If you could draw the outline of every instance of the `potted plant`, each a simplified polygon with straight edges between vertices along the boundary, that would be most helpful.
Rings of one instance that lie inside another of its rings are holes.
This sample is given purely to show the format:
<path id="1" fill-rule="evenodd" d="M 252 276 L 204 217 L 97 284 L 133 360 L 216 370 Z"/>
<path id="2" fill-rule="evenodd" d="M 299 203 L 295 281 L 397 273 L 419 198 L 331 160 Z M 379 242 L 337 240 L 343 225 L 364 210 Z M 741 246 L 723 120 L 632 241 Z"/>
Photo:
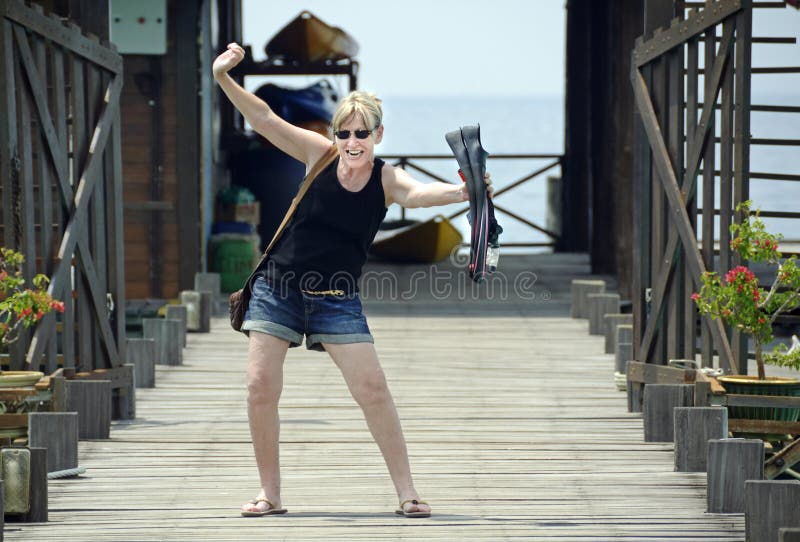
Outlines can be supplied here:
<path id="1" fill-rule="evenodd" d="M 775 268 L 774 280 L 768 288 L 761 287 L 758 278 L 747 266 L 741 265 L 730 270 L 722 277 L 715 272 L 706 272 L 702 278 L 702 286 L 699 292 L 692 295 L 700 313 L 724 320 L 727 324 L 752 337 L 758 373 L 756 378 L 742 375 L 719 378 L 729 392 L 764 395 L 800 395 L 800 380 L 774 377 L 766 378 L 764 364 L 769 364 L 800 369 L 800 348 L 788 349 L 784 343 L 775 348 L 772 353 L 765 353 L 763 347 L 774 340 L 773 327 L 777 316 L 800 306 L 800 273 L 795 256 L 783 260 L 777 245 L 782 236 L 768 233 L 757 211 L 750 213 L 751 201 L 744 201 L 735 209 L 742 214 L 742 223 L 730 225 L 732 239 L 729 245 L 744 261 L 762 263 Z M 760 419 L 781 419 L 787 421 L 797 421 L 799 409 L 733 408 L 730 416 Z"/>
<path id="2" fill-rule="evenodd" d="M 22 273 L 23 255 L 11 249 L 0 247 L 0 351 L 6 350 L 8 346 L 17 340 L 22 329 L 32 327 L 51 311 L 64 312 L 64 304 L 50 296 L 46 290 L 50 279 L 41 273 L 33 277 L 31 287 L 28 287 Z M 0 371 L 0 386 L 17 386 L 35 383 L 43 374 L 35 371 Z"/>

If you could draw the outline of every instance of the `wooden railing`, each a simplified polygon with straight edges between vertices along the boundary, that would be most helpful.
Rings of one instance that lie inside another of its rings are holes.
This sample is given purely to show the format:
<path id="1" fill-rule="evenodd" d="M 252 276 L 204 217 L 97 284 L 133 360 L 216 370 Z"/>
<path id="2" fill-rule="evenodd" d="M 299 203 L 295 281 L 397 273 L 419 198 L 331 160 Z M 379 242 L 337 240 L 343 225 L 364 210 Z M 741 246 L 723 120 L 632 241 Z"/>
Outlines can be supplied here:
<path id="1" fill-rule="evenodd" d="M 48 292 L 65 303 L 64 315 L 47 315 L 31 332 L 23 334 L 10 353 L 10 369 L 30 368 L 53 372 L 60 364 L 66 370 L 87 370 L 117 367 L 123 364 L 125 321 L 122 192 L 119 109 L 123 61 L 113 48 L 83 34 L 79 28 L 53 16 L 46 16 L 38 5 L 26 6 L 21 0 L 0 1 L 0 173 L 2 245 L 21 251 L 27 257 L 23 275 L 29 280 L 38 272 L 52 277 Z"/>
<path id="2" fill-rule="evenodd" d="M 492 154 L 489 160 L 548 160 L 543 166 L 539 167 L 517 179 L 494 191 L 493 202 L 495 210 L 508 216 L 530 229 L 540 232 L 549 239 L 545 242 L 528 241 L 509 243 L 503 243 L 503 246 L 522 247 L 553 247 L 559 238 L 558 232 L 552 231 L 545 226 L 537 223 L 527 216 L 523 216 L 509 209 L 500 199 L 504 194 L 517 190 L 545 174 L 562 166 L 564 158 L 563 154 Z M 424 175 L 437 182 L 453 184 L 450 180 L 446 179 L 418 163 L 424 161 L 454 160 L 453 155 L 423 154 L 381 155 L 380 157 L 398 167 L 415 171 Z M 447 218 L 451 220 L 467 212 L 468 205 L 460 210 L 451 214 Z M 407 218 L 407 210 L 401 208 L 401 219 Z"/>

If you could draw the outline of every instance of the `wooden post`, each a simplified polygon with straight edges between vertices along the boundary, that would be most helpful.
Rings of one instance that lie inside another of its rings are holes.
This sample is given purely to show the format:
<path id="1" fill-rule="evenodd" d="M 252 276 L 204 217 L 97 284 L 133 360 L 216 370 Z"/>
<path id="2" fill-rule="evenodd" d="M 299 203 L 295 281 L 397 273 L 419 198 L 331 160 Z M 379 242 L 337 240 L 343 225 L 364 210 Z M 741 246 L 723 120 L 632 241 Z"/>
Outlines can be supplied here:
<path id="1" fill-rule="evenodd" d="M 561 214 L 562 210 L 561 195 L 561 178 L 554 176 L 547 176 L 546 181 L 546 198 L 547 202 L 546 215 L 546 228 L 550 231 L 559 235 L 562 233 L 562 223 Z"/>
<path id="2" fill-rule="evenodd" d="M 195 274 L 194 285 L 194 290 L 201 292 L 206 291 L 211 293 L 215 298 L 220 296 L 221 291 L 220 286 L 221 282 L 219 273 L 201 273 L 199 272 Z"/>
<path id="3" fill-rule="evenodd" d="M 14 514 L 21 522 L 46 522 L 48 518 L 47 473 L 47 450 L 43 448 L 2 448 L 2 478 L 4 482 L 3 508 L 4 514 Z"/>
<path id="4" fill-rule="evenodd" d="M 745 510 L 746 542 L 778 542 L 779 529 L 785 527 L 800 527 L 800 481 L 794 480 L 747 480 L 745 484 Z"/>
<path id="5" fill-rule="evenodd" d="M 644 442 L 674 442 L 674 421 L 673 408 L 678 407 L 692 406 L 694 402 L 694 386 L 683 384 L 647 384 L 644 389 L 643 413 L 644 431 Z"/>
<path id="6" fill-rule="evenodd" d="M 32 447 L 47 449 L 47 463 L 49 472 L 71 469 L 78 467 L 78 414 L 74 412 L 38 412 L 29 414 L 29 444 Z"/>
<path id="7" fill-rule="evenodd" d="M 675 446 L 674 450 L 675 470 L 679 472 L 706 472 L 708 443 L 709 439 L 725 439 L 728 433 L 727 422 L 727 409 L 723 407 L 675 407 L 674 412 L 674 434 Z"/>
<path id="8" fill-rule="evenodd" d="M 112 417 L 112 393 L 111 382 L 107 380 L 71 380 L 57 379 L 54 384 L 54 407 L 65 412 L 76 412 L 78 416 L 79 438 L 80 440 L 109 438 L 111 417 Z"/>
<path id="9" fill-rule="evenodd" d="M 187 331 L 210 332 L 211 307 L 212 301 L 210 292 L 203 292 L 187 290 L 179 293 L 180 304 L 187 306 Z"/>
<path id="10" fill-rule="evenodd" d="M 627 396 L 628 412 L 636 413 L 639 412 L 643 412 L 644 385 L 638 382 L 634 382 L 630 380 L 627 380 L 627 391 L 626 389 Z M 626 364 L 626 369 L 625 374 L 629 374 L 629 369 L 628 367 L 633 360 L 629 360 Z"/>
<path id="11" fill-rule="evenodd" d="M 227 302 L 224 302 L 221 292 L 221 278 L 219 273 L 195 273 L 195 280 L 194 289 L 199 292 L 209 292 L 211 300 L 211 310 L 210 314 L 215 316 L 227 311 Z"/>
<path id="12" fill-rule="evenodd" d="M 23 522 L 40 523 L 48 521 L 48 467 L 47 460 L 48 458 L 47 449 L 43 448 L 30 447 L 30 484 L 30 507 L 28 512 L 21 517 Z"/>
<path id="13" fill-rule="evenodd" d="M 615 372 L 622 373 L 626 373 L 627 367 L 627 362 L 633 359 L 633 324 L 621 324 L 616 326 L 615 351 Z"/>
<path id="14" fill-rule="evenodd" d="M 619 294 L 612 294 L 604 293 L 602 294 L 587 294 L 589 305 L 589 333 L 592 335 L 600 335 L 604 334 L 604 318 L 606 314 L 615 314 L 619 313 L 620 307 L 620 298 Z"/>
<path id="15" fill-rule="evenodd" d="M 800 542 L 800 528 L 789 527 L 779 528 L 779 542 Z"/>
<path id="16" fill-rule="evenodd" d="M 134 372 L 135 368 L 133 364 L 125 363 L 121 369 L 127 373 L 126 384 L 112 389 L 112 420 L 128 420 L 135 419 L 136 415 L 135 380 Z"/>
<path id="17" fill-rule="evenodd" d="M 708 440 L 707 479 L 707 513 L 743 513 L 745 509 L 745 480 L 760 480 L 764 478 L 764 442 L 759 439 L 737 439 Z"/>
<path id="18" fill-rule="evenodd" d="M 605 353 L 612 354 L 616 352 L 617 327 L 622 324 L 628 324 L 632 325 L 632 314 L 623 314 L 617 313 L 615 314 L 606 314 L 604 318 L 605 349 Z"/>
<path id="19" fill-rule="evenodd" d="M 571 281 L 571 311 L 570 316 L 573 318 L 589 318 L 589 309 L 588 300 L 586 296 L 590 293 L 605 293 L 605 281 L 601 280 L 576 280 Z"/>
<path id="20" fill-rule="evenodd" d="M 155 358 L 156 354 L 155 339 L 142 339 L 134 338 L 132 339 L 127 339 L 127 362 L 134 364 L 134 374 L 135 386 L 138 388 L 151 388 L 155 387 Z"/>
<path id="21" fill-rule="evenodd" d="M 186 347 L 187 341 L 186 334 L 187 336 L 187 307 L 183 305 L 168 305 L 166 311 L 166 319 L 177 319 L 182 322 L 180 335 L 182 340 L 181 343 L 183 347 Z"/>
<path id="22" fill-rule="evenodd" d="M 182 364 L 182 347 L 180 333 L 182 322 L 176 319 L 148 318 L 142 319 L 143 325 L 143 334 L 144 338 L 154 339 L 156 352 L 155 359 L 156 364 L 167 365 L 173 366 Z"/>

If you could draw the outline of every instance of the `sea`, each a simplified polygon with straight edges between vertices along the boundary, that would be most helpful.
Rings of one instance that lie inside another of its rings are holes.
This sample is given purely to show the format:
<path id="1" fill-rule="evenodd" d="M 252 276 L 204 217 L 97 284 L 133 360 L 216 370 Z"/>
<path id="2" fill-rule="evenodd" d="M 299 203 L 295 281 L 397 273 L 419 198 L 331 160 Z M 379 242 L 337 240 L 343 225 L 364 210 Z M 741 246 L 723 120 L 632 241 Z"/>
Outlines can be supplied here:
<path id="1" fill-rule="evenodd" d="M 470 97 L 382 96 L 385 129 L 383 142 L 376 148 L 377 155 L 452 155 L 444 137 L 445 133 L 470 124 L 480 124 L 483 147 L 490 153 L 487 164 L 495 189 L 499 190 L 549 163 L 553 159 L 493 159 L 490 154 L 562 154 L 564 147 L 564 106 L 563 95 L 525 96 L 484 96 Z M 561 169 L 557 166 L 545 173 L 500 195 L 495 203 L 544 228 L 547 221 L 547 176 L 561 177 Z M 755 207 L 765 211 L 800 211 L 800 182 L 751 179 L 750 195 Z M 751 150 L 751 171 L 800 175 L 800 153 L 797 146 L 753 146 Z M 800 114 L 768 112 L 751 112 L 751 133 L 753 138 L 782 138 L 800 140 Z M 539 243 L 548 241 L 548 236 L 499 211 L 498 220 L 503 228 L 501 243 Z M 458 181 L 456 160 L 411 159 L 413 163 L 446 179 Z M 770 232 L 782 234 L 787 240 L 800 240 L 800 220 L 767 218 L 765 222 Z M 800 105 L 800 94 L 754 93 L 753 104 Z M 406 210 L 406 218 L 426 219 L 437 214 L 451 215 L 463 207 L 454 204 L 446 207 Z M 464 214 L 453 221 L 467 241 L 469 228 Z M 410 167 L 411 175 L 423 182 L 434 182 L 430 177 Z M 400 207 L 391 206 L 387 218 L 400 218 Z"/>

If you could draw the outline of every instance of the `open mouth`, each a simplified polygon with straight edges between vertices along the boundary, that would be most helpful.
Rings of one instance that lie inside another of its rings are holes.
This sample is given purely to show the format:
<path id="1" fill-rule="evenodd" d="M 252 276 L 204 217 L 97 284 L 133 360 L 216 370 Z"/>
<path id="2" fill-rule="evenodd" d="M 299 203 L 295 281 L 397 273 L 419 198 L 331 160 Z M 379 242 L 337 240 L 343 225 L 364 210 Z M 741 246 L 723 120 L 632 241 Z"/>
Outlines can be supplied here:
<path id="1" fill-rule="evenodd" d="M 346 150 L 346 154 L 351 157 L 358 157 L 362 155 L 364 151 L 362 150 Z"/>

